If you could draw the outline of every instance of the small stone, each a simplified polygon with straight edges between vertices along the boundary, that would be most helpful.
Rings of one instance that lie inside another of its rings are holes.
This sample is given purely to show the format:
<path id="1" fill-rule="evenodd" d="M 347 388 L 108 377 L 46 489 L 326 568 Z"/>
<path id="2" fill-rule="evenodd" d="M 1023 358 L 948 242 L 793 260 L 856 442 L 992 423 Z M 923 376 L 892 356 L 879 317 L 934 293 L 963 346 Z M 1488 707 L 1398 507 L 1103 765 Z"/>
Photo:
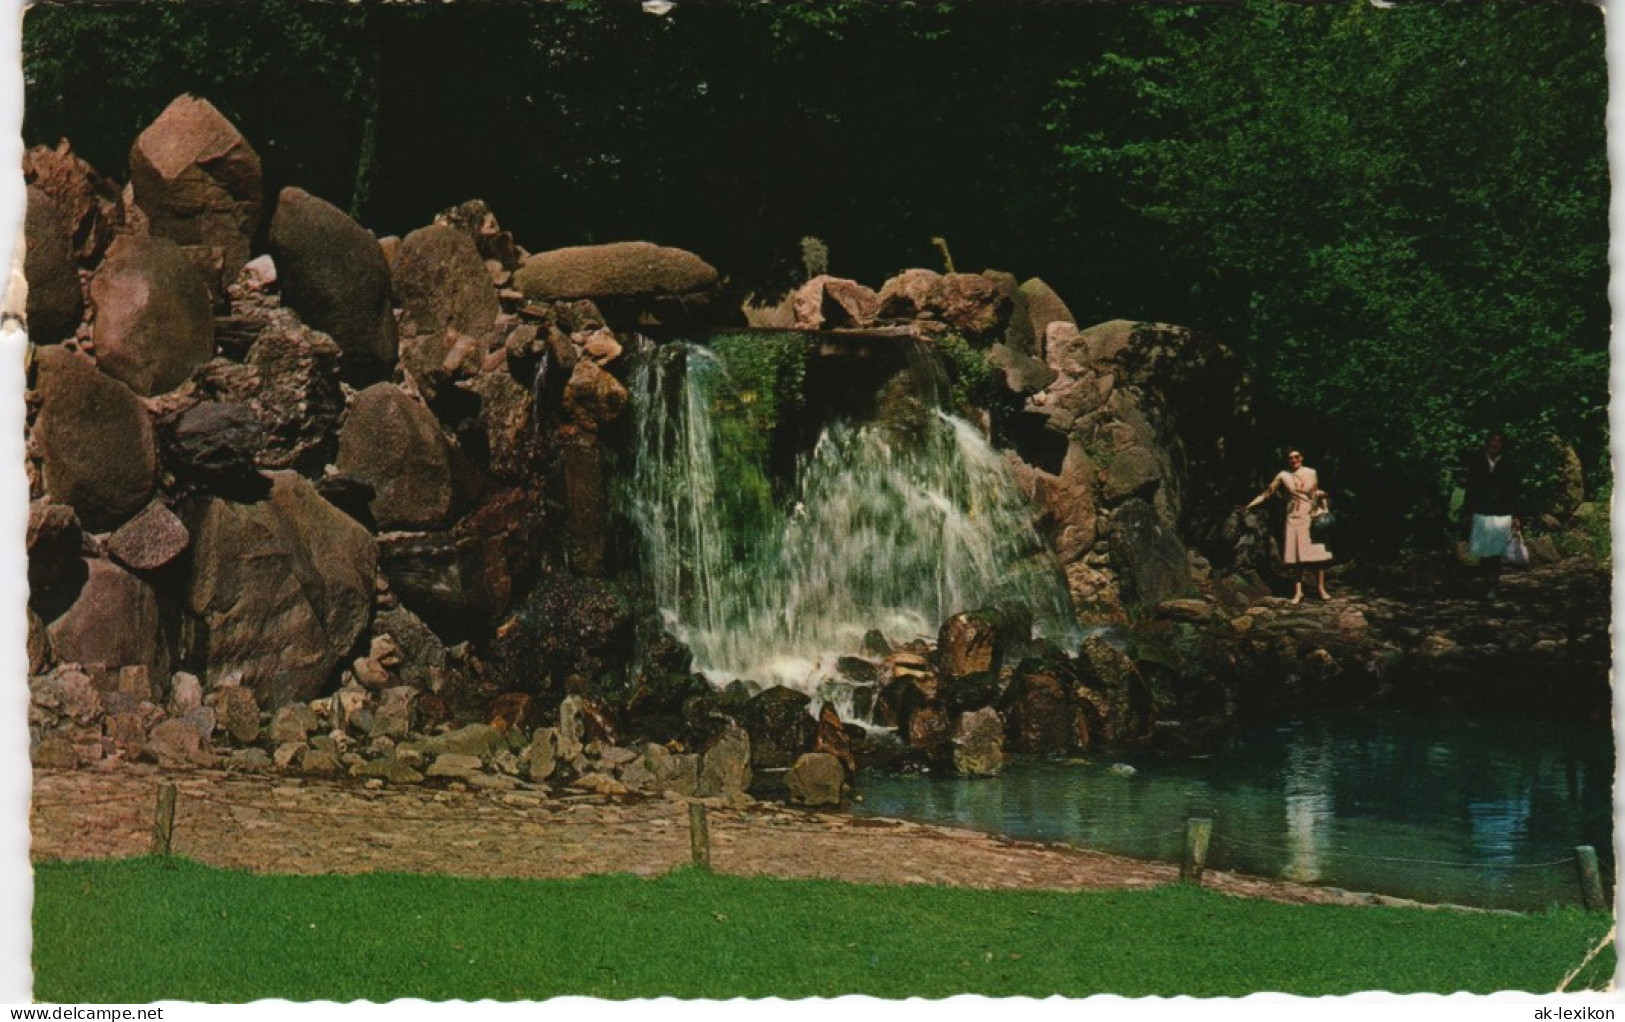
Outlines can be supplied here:
<path id="1" fill-rule="evenodd" d="M 377 660 L 369 656 L 358 658 L 352 662 L 352 670 L 358 682 L 367 689 L 379 690 L 389 686 L 393 680 L 388 670 Z"/>
<path id="2" fill-rule="evenodd" d="M 279 745 L 273 754 L 273 764 L 280 769 L 288 769 L 303 755 L 309 751 L 309 747 L 302 741 L 285 741 Z"/>
<path id="3" fill-rule="evenodd" d="M 273 715 L 269 730 L 269 736 L 274 741 L 282 743 L 303 743 L 308 736 L 320 726 L 318 714 L 310 705 L 302 703 L 292 703 L 279 708 Z"/>
<path id="4" fill-rule="evenodd" d="M 393 669 L 399 666 L 401 662 L 401 652 L 399 646 L 393 636 L 386 634 L 375 636 L 371 639 L 369 657 L 387 669 Z"/>
<path id="5" fill-rule="evenodd" d="M 480 771 L 482 767 L 482 762 L 479 757 L 452 753 L 443 753 L 437 757 L 427 770 L 427 776 L 436 777 L 466 778 Z"/>
<path id="6" fill-rule="evenodd" d="M 143 701 L 152 700 L 153 694 L 149 669 L 143 665 L 122 666 L 119 670 L 117 691 Z"/>
<path id="7" fill-rule="evenodd" d="M 245 772 L 264 772 L 270 769 L 273 761 L 270 755 L 262 749 L 256 748 L 235 749 L 228 755 L 224 765 L 227 770 Z"/>
<path id="8" fill-rule="evenodd" d="M 627 792 L 626 786 L 611 776 L 596 772 L 587 772 L 577 779 L 569 786 L 602 795 L 623 794 Z"/>
<path id="9" fill-rule="evenodd" d="M 260 735 L 260 714 L 253 690 L 239 685 L 227 685 L 211 691 L 205 699 L 205 705 L 214 708 L 224 729 L 238 742 L 245 745 L 254 742 Z"/>
<path id="10" fill-rule="evenodd" d="M 360 763 L 351 769 L 352 776 L 383 779 L 393 783 L 420 783 L 425 776 L 397 758 L 385 758 Z"/>
<path id="11" fill-rule="evenodd" d="M 531 744 L 524 752 L 524 775 L 533 781 L 541 781 L 551 776 L 556 768 L 558 733 L 556 728 L 544 728 L 536 730 Z"/>

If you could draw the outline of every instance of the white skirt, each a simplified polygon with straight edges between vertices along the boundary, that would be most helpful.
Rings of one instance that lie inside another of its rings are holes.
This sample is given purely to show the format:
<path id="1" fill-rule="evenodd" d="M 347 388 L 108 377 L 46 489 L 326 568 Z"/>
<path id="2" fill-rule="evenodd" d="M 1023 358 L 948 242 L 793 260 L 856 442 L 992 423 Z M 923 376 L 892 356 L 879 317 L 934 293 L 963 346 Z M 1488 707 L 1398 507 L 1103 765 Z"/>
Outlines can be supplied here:
<path id="1" fill-rule="evenodd" d="M 1504 555 L 1512 534 L 1512 515 L 1474 515 L 1472 519 L 1469 548 L 1470 556 L 1477 558 L 1500 557 Z"/>

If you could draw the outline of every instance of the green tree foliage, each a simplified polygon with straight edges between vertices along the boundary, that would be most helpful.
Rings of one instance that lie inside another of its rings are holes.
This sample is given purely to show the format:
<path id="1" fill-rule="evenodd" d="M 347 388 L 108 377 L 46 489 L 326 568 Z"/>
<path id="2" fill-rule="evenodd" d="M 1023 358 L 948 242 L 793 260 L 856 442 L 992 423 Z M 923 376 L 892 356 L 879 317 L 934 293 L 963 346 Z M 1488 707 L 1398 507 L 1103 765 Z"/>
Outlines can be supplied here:
<path id="1" fill-rule="evenodd" d="M 1052 124 L 1079 173 L 1117 175 L 1133 204 L 1160 228 L 1182 264 L 1192 312 L 1248 353 L 1275 403 L 1319 438 L 1281 437 L 1280 443 L 1340 448 L 1384 479 L 1387 511 L 1416 514 L 1418 497 L 1437 511 L 1443 472 L 1490 427 L 1504 425 L 1533 452 L 1553 433 L 1577 442 L 1597 482 L 1605 478 L 1608 344 L 1604 40 L 1601 10 L 1585 4 L 1409 4 L 1385 10 L 1363 2 L 1309 5 L 1251 2 L 1233 8 L 1148 11 L 1124 49 L 1066 81 Z M 1135 117 L 1128 123 L 1100 118 L 1091 106 L 1102 92 L 1133 97 Z"/>

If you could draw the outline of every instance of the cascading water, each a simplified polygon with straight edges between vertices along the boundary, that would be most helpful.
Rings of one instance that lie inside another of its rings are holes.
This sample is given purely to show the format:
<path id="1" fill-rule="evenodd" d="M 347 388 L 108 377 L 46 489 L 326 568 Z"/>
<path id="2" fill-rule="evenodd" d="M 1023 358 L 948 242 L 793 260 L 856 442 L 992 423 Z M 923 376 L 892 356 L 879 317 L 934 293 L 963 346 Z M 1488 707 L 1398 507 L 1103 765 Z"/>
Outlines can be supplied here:
<path id="1" fill-rule="evenodd" d="M 814 693 L 833 673 L 835 658 L 858 650 L 864 633 L 876 627 L 894 641 L 934 635 L 940 623 L 955 612 L 1017 602 L 1031 609 L 1040 632 L 1065 641 L 1076 637 L 1077 627 L 1057 563 L 1031 525 L 1030 512 L 1001 458 L 970 424 L 910 399 L 911 412 L 885 421 L 829 423 L 796 464 L 794 483 L 773 499 L 762 439 L 726 425 L 758 396 L 734 386 L 723 360 L 703 346 L 670 344 L 646 350 L 633 382 L 639 452 L 629 505 L 643 542 L 644 566 L 667 627 L 693 650 L 696 668 L 717 683 L 739 677 Z"/>

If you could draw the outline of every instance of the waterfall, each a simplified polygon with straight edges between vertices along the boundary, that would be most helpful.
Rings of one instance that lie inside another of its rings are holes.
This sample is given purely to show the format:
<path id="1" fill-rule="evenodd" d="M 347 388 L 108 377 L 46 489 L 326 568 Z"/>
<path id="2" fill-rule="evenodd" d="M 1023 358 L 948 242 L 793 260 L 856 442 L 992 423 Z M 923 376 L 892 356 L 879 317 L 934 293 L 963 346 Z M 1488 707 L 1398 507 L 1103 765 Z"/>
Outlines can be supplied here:
<path id="1" fill-rule="evenodd" d="M 642 541 L 644 567 L 667 628 L 692 648 L 696 667 L 717 683 L 740 677 L 814 693 L 832 676 L 836 657 L 856 652 L 866 631 L 877 628 L 894 641 L 931 636 L 951 614 L 1008 601 L 1030 606 L 1041 632 L 1066 641 L 1077 635 L 1059 565 L 1032 526 L 1030 511 L 1001 458 L 973 426 L 938 409 L 920 406 L 875 422 L 834 421 L 825 426 L 775 498 L 761 441 L 754 457 L 740 451 L 752 437 L 736 428 L 723 440 L 725 423 L 751 404 L 752 394 L 735 386 L 724 360 L 702 346 L 671 344 L 645 351 L 634 380 L 638 457 L 629 504 Z"/>

